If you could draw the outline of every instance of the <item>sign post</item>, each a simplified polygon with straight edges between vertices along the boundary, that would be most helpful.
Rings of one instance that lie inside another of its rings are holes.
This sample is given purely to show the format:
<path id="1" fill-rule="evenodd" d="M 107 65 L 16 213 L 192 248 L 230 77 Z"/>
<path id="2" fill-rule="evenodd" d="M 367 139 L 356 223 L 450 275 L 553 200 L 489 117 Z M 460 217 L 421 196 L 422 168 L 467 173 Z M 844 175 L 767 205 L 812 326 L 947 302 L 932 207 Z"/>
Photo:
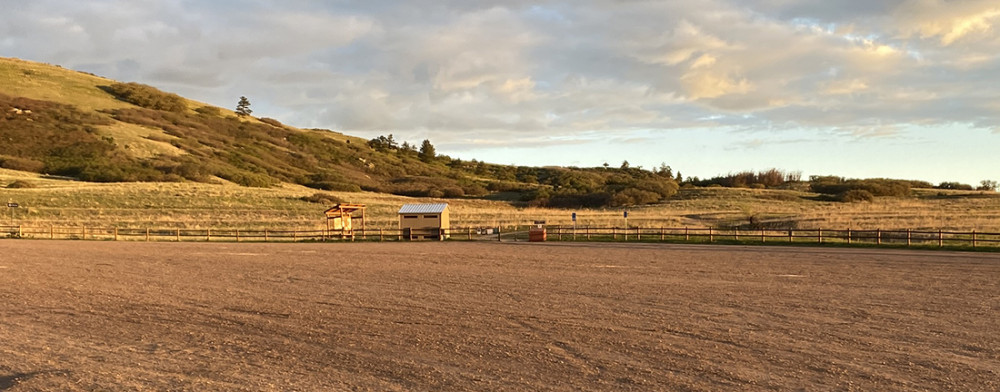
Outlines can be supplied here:
<path id="1" fill-rule="evenodd" d="M 623 214 L 625 222 L 625 227 L 627 231 L 628 228 L 628 212 L 626 209 Z"/>
<path id="2" fill-rule="evenodd" d="M 576 228 L 577 216 L 576 212 L 573 212 L 571 218 L 572 216 L 573 228 L 573 240 L 576 240 Z"/>
<path id="3" fill-rule="evenodd" d="M 8 202 L 7 205 L 11 212 L 11 218 L 10 223 L 12 227 L 14 224 L 15 208 L 19 208 L 19 204 L 11 202 Z"/>

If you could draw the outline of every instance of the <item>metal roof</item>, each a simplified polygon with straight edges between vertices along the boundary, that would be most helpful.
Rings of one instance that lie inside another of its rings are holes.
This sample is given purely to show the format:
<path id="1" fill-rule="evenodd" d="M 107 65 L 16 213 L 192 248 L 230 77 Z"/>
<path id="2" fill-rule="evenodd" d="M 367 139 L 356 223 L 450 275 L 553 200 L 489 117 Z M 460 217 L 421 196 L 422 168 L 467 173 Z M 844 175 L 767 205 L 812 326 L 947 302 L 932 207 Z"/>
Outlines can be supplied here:
<path id="1" fill-rule="evenodd" d="M 401 207 L 398 213 L 401 214 L 417 214 L 438 213 L 442 213 L 449 205 L 445 203 L 441 203 L 439 204 L 406 204 Z"/>

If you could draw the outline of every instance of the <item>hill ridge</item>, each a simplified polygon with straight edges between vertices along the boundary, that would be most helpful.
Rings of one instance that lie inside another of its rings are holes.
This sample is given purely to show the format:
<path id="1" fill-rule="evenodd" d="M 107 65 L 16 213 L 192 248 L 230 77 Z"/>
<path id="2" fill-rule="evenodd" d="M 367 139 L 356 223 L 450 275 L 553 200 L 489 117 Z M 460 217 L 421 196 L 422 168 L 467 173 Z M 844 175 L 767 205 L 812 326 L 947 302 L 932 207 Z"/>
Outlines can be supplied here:
<path id="1" fill-rule="evenodd" d="M 74 177 L 81 180 L 103 182 L 142 181 L 212 181 L 218 177 L 244 186 L 267 187 L 283 182 L 305 185 L 319 190 L 372 191 L 410 196 L 451 197 L 502 197 L 532 205 L 575 206 L 602 206 L 656 203 L 674 194 L 679 186 L 672 176 L 634 168 L 521 167 L 460 160 L 439 154 L 423 155 L 407 142 L 401 146 L 385 136 L 368 141 L 328 130 L 294 128 L 273 119 L 238 116 L 232 111 L 188 99 L 137 83 L 124 83 L 86 73 L 19 59 L 0 58 L 0 134 L 5 136 L 0 154 L 0 167 Z"/>

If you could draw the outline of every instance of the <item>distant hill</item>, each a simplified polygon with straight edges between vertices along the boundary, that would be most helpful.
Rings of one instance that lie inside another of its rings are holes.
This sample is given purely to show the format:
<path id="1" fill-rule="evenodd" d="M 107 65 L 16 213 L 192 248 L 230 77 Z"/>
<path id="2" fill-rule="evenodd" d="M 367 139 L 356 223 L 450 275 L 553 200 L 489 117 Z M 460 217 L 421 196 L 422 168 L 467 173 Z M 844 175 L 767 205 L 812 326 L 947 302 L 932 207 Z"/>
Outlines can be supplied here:
<path id="1" fill-rule="evenodd" d="M 670 171 L 650 171 L 633 168 L 579 168 L 507 166 L 455 159 L 441 155 L 420 153 L 415 146 L 398 144 L 389 134 L 369 141 L 328 130 L 294 128 L 274 119 L 238 116 L 233 111 L 197 102 L 141 84 L 124 83 L 56 66 L 15 59 L 0 58 L 0 168 L 72 177 L 93 182 L 228 181 L 251 187 L 269 187 L 282 182 L 300 184 L 320 190 L 357 191 L 365 190 L 411 196 L 450 197 L 487 197 L 540 206 L 589 207 L 636 205 L 658 202 L 676 193 L 678 185 Z"/>

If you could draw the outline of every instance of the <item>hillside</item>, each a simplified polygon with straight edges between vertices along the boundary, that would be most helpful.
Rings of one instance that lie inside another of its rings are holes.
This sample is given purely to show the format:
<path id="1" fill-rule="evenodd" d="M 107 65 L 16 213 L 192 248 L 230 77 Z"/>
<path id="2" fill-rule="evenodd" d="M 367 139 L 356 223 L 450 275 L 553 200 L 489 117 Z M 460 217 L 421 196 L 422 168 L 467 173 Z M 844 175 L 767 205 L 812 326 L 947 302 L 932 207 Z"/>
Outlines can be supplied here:
<path id="1" fill-rule="evenodd" d="M 384 192 L 399 195 L 455 198 L 488 196 L 537 205 L 566 206 L 624 206 L 658 202 L 676 193 L 678 185 L 672 176 L 634 168 L 537 168 L 496 165 L 473 161 L 466 162 L 446 156 L 421 154 L 407 143 L 400 145 L 389 134 L 369 141 L 328 130 L 294 128 L 274 119 L 238 116 L 230 110 L 215 107 L 136 83 L 123 83 L 59 67 L 13 59 L 0 59 L 0 161 L 2 168 L 69 177 L 90 182 L 228 182 L 251 187 L 271 187 L 283 183 L 302 185 L 319 190 Z"/>

